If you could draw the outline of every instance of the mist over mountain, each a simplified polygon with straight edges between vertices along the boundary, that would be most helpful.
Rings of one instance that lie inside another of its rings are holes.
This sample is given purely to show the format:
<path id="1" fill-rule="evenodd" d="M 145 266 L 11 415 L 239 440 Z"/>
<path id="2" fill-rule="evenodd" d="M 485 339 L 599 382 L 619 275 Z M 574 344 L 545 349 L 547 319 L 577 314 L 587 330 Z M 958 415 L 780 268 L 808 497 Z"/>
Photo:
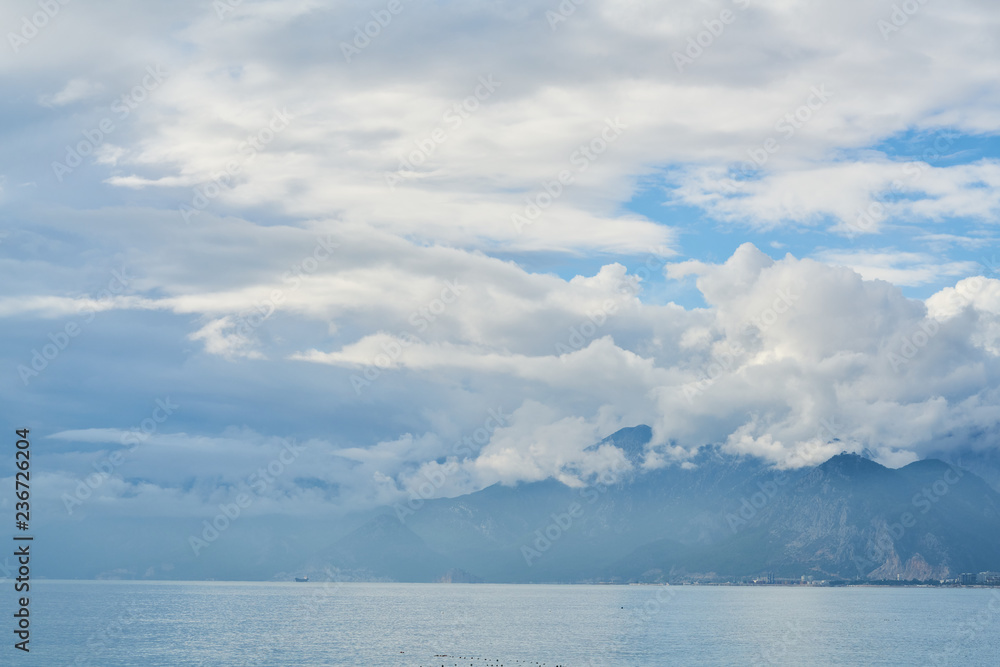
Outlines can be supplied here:
<path id="1" fill-rule="evenodd" d="M 80 548 L 71 561 L 51 560 L 45 569 L 56 577 L 201 579 L 286 579 L 307 574 L 314 579 L 481 582 L 635 582 L 730 581 L 770 574 L 776 577 L 856 580 L 953 578 L 962 572 L 1000 570 L 1000 493 L 970 469 L 935 459 L 917 461 L 895 470 L 885 467 L 863 454 L 842 453 L 817 466 L 783 471 L 758 458 L 728 454 L 710 445 L 682 465 L 649 466 L 650 427 L 639 426 L 620 430 L 591 447 L 618 447 L 627 463 L 616 473 L 603 472 L 576 489 L 553 479 L 510 486 L 499 484 L 454 498 L 420 498 L 323 522 L 307 517 L 240 517 L 215 536 L 190 521 L 150 519 L 130 525 L 113 555 L 80 535 Z M 75 529 L 103 531 L 99 517 L 61 527 L 69 538 Z"/>
<path id="2" fill-rule="evenodd" d="M 649 430 L 642 426 L 620 431 L 598 444 L 616 444 L 635 467 L 612 480 L 598 480 L 578 490 L 551 480 L 512 487 L 495 486 L 463 497 L 428 501 L 416 509 L 398 504 L 394 513 L 408 536 L 420 538 L 420 547 L 440 554 L 467 571 L 490 581 L 632 581 L 663 582 L 699 578 L 734 579 L 769 572 L 781 577 L 828 579 L 944 579 L 962 572 L 995 569 L 1000 565 L 1000 494 L 976 474 L 936 459 L 915 462 L 894 471 L 858 454 L 842 453 L 819 466 L 787 471 L 774 470 L 756 458 L 731 456 L 707 446 L 687 465 L 641 470 Z M 347 552 L 363 552 L 371 546 L 363 532 L 342 539 L 338 548 Z M 424 571 L 424 581 L 437 578 L 434 568 Z M 378 520 L 391 521 L 389 513 Z"/>

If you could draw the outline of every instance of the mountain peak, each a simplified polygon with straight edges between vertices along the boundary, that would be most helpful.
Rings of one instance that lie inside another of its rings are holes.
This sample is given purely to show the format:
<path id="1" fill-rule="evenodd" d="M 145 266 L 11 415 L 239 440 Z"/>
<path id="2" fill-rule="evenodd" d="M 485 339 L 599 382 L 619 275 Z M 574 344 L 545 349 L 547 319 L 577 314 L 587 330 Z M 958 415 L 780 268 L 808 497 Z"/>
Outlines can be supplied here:
<path id="1" fill-rule="evenodd" d="M 609 444 L 621 449 L 632 464 L 637 466 L 641 465 L 645 455 L 645 446 L 652 438 L 652 430 L 649 426 L 641 424 L 636 426 L 623 428 L 608 436 L 599 442 L 586 449 L 592 451 L 598 449 L 601 445 Z"/>
<path id="2" fill-rule="evenodd" d="M 845 451 L 831 458 L 818 467 L 826 473 L 838 473 L 845 476 L 853 476 L 875 474 L 879 474 L 889 470 L 889 469 L 861 454 Z"/>

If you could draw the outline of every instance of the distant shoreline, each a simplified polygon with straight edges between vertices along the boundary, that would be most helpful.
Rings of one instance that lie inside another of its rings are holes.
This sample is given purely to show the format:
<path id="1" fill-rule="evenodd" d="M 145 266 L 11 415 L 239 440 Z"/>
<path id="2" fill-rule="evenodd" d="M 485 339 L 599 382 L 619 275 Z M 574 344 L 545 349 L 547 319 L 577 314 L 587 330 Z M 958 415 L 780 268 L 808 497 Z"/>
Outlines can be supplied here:
<path id="1" fill-rule="evenodd" d="M 875 583 L 851 582 L 839 583 L 820 583 L 816 582 L 792 583 L 689 582 L 679 583 L 597 582 L 435 582 L 311 580 L 307 582 L 264 580 L 218 580 L 214 579 L 198 580 L 126 579 L 69 579 L 37 578 L 38 583 L 94 583 L 127 584 L 147 583 L 152 584 L 218 584 L 223 585 L 246 584 L 300 584 L 298 588 L 304 588 L 303 584 L 328 585 L 346 585 L 369 584 L 392 585 L 434 585 L 503 586 L 621 586 L 664 587 L 735 587 L 758 588 L 925 588 L 950 589 L 998 589 L 1000 585 L 994 584 L 974 584 L 896 583 L 879 582 Z"/>

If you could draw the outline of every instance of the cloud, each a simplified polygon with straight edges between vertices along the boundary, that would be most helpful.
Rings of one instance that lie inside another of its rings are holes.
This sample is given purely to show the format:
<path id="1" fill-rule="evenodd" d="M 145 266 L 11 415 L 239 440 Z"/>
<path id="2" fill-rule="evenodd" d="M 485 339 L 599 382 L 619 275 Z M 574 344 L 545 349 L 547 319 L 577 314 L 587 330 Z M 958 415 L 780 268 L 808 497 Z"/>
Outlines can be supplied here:
<path id="1" fill-rule="evenodd" d="M 256 364 L 318 362 L 364 378 L 364 368 L 378 369 L 355 400 L 374 400 L 387 410 L 396 388 L 423 387 L 410 401 L 437 412 L 443 404 L 507 405 L 510 417 L 492 425 L 470 446 L 452 445 L 477 430 L 474 418 L 450 416 L 372 444 L 359 439 L 344 447 L 321 439 L 309 440 L 308 476 L 339 490 L 335 498 L 288 486 L 272 507 L 298 507 L 294 511 L 319 511 L 324 501 L 340 511 L 399 501 L 433 477 L 433 495 L 460 495 L 499 482 L 507 484 L 553 478 L 575 486 L 597 473 L 623 469 L 622 452 L 588 447 L 619 428 L 644 422 L 653 425 L 656 465 L 681 464 L 704 445 L 718 445 L 735 454 L 755 455 L 787 468 L 815 464 L 840 451 L 870 449 L 885 463 L 906 462 L 940 449 L 944 441 L 961 448 L 1000 416 L 994 379 L 1000 369 L 1000 281 L 982 277 L 966 279 L 924 301 L 908 298 L 887 281 L 867 279 L 852 269 L 788 255 L 776 261 L 746 243 L 722 264 L 679 262 L 665 268 L 675 278 L 693 273 L 707 308 L 689 309 L 645 304 L 619 285 L 632 285 L 622 266 L 609 264 L 595 274 L 564 281 L 545 276 L 521 276 L 520 288 L 539 291 L 526 302 L 514 298 L 511 282 L 490 281 L 495 301 L 489 308 L 467 307 L 487 285 L 458 277 L 467 289 L 438 329 L 424 332 L 426 339 L 408 341 L 388 333 L 366 334 L 337 351 L 296 354 L 293 362 L 254 350 Z M 239 473 L 265 457 L 273 440 L 248 430 L 223 437 L 155 435 L 136 452 L 136 462 L 123 468 L 123 478 L 144 481 L 216 501 L 212 488 L 238 481 Z M 202 328 L 208 352 L 236 360 L 250 355 L 245 339 L 229 337 L 226 317 Z M 514 304 L 547 303 L 551 348 L 540 344 L 528 331 L 538 312 Z M 58 433 L 59 440 L 93 443 L 120 441 L 120 432 L 106 428 Z M 618 303 L 600 326 L 586 316 L 589 303 Z M 591 339 L 559 341 L 557 320 L 571 323 L 565 330 L 595 331 Z M 498 308 L 511 327 L 503 330 L 482 325 L 482 319 Z M 373 325 L 406 320 L 387 308 Z M 67 455 L 62 461 L 78 466 L 82 459 Z M 141 489 L 108 486 L 130 495 Z M 182 450 L 184 463 L 167 463 Z"/>
<path id="2" fill-rule="evenodd" d="M 884 280 L 893 284 L 903 286 L 911 286 L 927 284 L 937 284 L 946 279 L 968 275 L 982 270 L 982 265 L 971 261 L 941 263 L 937 258 L 924 253 L 898 252 L 890 250 L 880 251 L 860 251 L 856 252 L 834 251 L 825 251 L 817 254 L 825 263 L 848 266 L 868 280 Z"/>
<path id="3" fill-rule="evenodd" d="M 103 86 L 98 83 L 89 81 L 82 78 L 74 78 L 67 83 L 65 87 L 58 92 L 51 95 L 44 95 L 39 98 L 39 104 L 46 107 L 58 107 L 89 98 L 103 91 Z"/>
<path id="4" fill-rule="evenodd" d="M 661 224 L 617 211 L 643 177 L 655 176 L 664 165 L 682 169 L 683 177 L 671 186 L 670 201 L 693 204 L 726 222 L 763 226 L 815 224 L 831 216 L 845 225 L 894 179 L 908 180 L 902 165 L 869 147 L 905 131 L 949 128 L 978 133 L 995 132 L 994 97 L 982 92 L 993 44 L 987 23 L 969 24 L 962 9 L 930 8 L 887 43 L 876 27 L 882 12 L 860 1 L 829 7 L 740 7 L 737 19 L 686 72 L 677 73 L 672 55 L 730 2 L 642 10 L 610 1 L 580 10 L 555 32 L 546 19 L 547 3 L 531 3 L 515 13 L 480 2 L 455 15 L 450 7 L 427 6 L 404 12 L 351 62 L 344 62 L 339 43 L 352 44 L 353 27 L 371 19 L 362 7 L 310 1 L 279 10 L 260 4 L 243 5 L 221 19 L 213 12 L 184 7 L 182 36 L 192 56 L 170 63 L 170 81 L 137 115 L 136 138 L 118 156 L 108 182 L 121 187 L 168 189 L 185 203 L 235 161 L 240 165 L 212 204 L 245 211 L 270 204 L 295 217 L 337 216 L 398 234 L 456 246 L 524 251 L 641 251 L 652 245 L 675 245 L 675 234 Z M 923 217 L 964 216 L 992 219 L 997 205 L 980 184 L 995 182 L 995 165 L 988 160 L 976 165 L 935 167 L 919 182 L 920 199 L 900 209 Z M 761 179 L 742 182 L 742 194 L 717 192 L 726 168 L 746 162 L 772 137 L 780 147 L 763 166 Z M 289 125 L 256 149 L 246 141 L 266 129 L 275 109 L 288 109 Z M 511 218 L 541 196 L 544 208 L 537 220 L 519 232 Z M 571 180 L 551 202 L 544 195 L 564 170 Z M 613 143 L 601 138 L 609 119 L 625 127 Z M 490 56 L 464 58 L 469 41 L 485 46 Z M 162 37 L 142 51 L 167 53 L 174 44 Z M 460 30 L 463 39 L 440 39 L 449 26 Z M 923 70 L 920 77 L 898 76 L 905 66 Z M 818 43 L 801 39 L 806 34 L 825 36 Z M 868 153 L 845 161 L 843 151 Z M 921 39 L 934 24 L 935 39 Z M 400 178 L 389 188 L 386 175 Z M 887 66 L 870 68 L 873 58 Z"/>
<path id="5" fill-rule="evenodd" d="M 553 2 L 411 4 L 349 61 L 343 53 L 379 3 L 243 2 L 221 16 L 206 2 L 122 8 L 120 3 L 93 2 L 84 13 L 70 6 L 3 67 L 11 99 L 25 101 L 29 110 L 10 110 L 2 131 L 12 150 L 0 165 L 5 179 L 39 186 L 2 190 L 11 228 L 0 247 L 2 353 L 7 369 L 45 364 L 27 383 L 12 371 L 0 383 L 0 397 L 57 434 L 62 451 L 52 460 L 54 499 L 92 470 L 94 446 L 109 445 L 149 415 L 151 401 L 170 394 L 185 407 L 107 482 L 92 510 L 202 514 L 276 451 L 278 436 L 312 443 L 296 475 L 286 477 L 254 511 L 333 512 L 393 503 L 453 462 L 439 494 L 462 494 L 489 484 L 554 478 L 572 484 L 619 463 L 619 451 L 586 447 L 622 426 L 653 425 L 657 462 L 679 464 L 707 443 L 790 467 L 816 463 L 838 450 L 868 447 L 887 463 L 975 443 L 995 428 L 1000 324 L 996 280 L 974 278 L 967 248 L 986 251 L 997 219 L 1000 170 L 990 139 L 1000 130 L 995 79 L 997 12 L 987 1 L 929 4 L 887 39 L 878 28 L 891 9 L 870 3 L 638 3 L 587 2 L 553 28 L 546 16 Z M 681 72 L 675 59 L 724 8 L 738 17 Z M 115 126 L 59 180 L 51 168 L 108 118 Z M 167 79 L 124 115 L 117 104 L 140 84 L 150 66 L 162 66 Z M 70 322 L 88 324 L 55 358 L 36 357 Z M 486 412 L 503 408 L 510 421 L 484 431 Z M 466 452 L 453 445 L 482 432 Z"/>
<path id="6" fill-rule="evenodd" d="M 903 163 L 881 159 L 797 165 L 796 169 L 763 171 L 749 180 L 721 167 L 701 167 L 684 170 L 677 175 L 670 195 L 673 202 L 701 207 L 720 220 L 766 229 L 789 225 L 828 226 L 834 231 L 849 237 L 880 232 L 887 225 L 911 224 L 916 221 L 940 221 L 946 218 L 959 217 L 994 223 L 1000 210 L 1000 201 L 995 193 L 1000 176 L 997 163 L 992 160 L 946 167 L 935 167 L 919 160 Z"/>
<path id="7" fill-rule="evenodd" d="M 240 328 L 249 329 L 249 322 L 242 327 L 240 322 L 235 322 L 229 317 L 223 317 L 210 322 L 196 332 L 188 336 L 190 340 L 204 340 L 206 352 L 219 355 L 227 359 L 243 358 L 250 359 L 263 359 L 264 357 L 261 353 L 253 349 L 255 344 L 250 333 L 243 333 Z"/>

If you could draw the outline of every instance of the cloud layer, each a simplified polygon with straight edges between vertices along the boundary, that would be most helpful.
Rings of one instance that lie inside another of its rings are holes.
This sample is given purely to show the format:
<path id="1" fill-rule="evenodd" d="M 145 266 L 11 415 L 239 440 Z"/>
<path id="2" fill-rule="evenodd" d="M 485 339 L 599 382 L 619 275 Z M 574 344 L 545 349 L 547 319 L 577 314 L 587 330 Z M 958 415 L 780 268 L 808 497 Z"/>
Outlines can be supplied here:
<path id="1" fill-rule="evenodd" d="M 246 2 L 189 2 L 144 8 L 116 2 L 63 5 L 44 27 L 25 29 L 38 5 L 19 1 L 0 9 L 0 20 L 16 37 L 0 64 L 7 91 L 0 193 L 6 214 L 0 252 L 3 380 L 0 395 L 53 444 L 43 485 L 55 513 L 102 459 L 128 451 L 79 511 L 187 516 L 212 510 L 292 439 L 306 448 L 262 493 L 252 512 L 338 512 L 395 502 L 428 487 L 431 495 L 456 495 L 494 484 L 555 478 L 572 485 L 623 463 L 621 451 L 587 447 L 623 426 L 647 423 L 655 429 L 650 465 L 680 464 L 707 443 L 790 467 L 816 463 L 842 450 L 867 448 L 893 466 L 939 451 L 986 447 L 996 422 L 1000 287 L 989 254 L 998 212 L 997 9 L 989 2 L 897 3 L 632 2 L 401 4 L 393 14 L 384 2 Z M 161 422 L 151 416 L 164 399 L 180 406 Z"/>

